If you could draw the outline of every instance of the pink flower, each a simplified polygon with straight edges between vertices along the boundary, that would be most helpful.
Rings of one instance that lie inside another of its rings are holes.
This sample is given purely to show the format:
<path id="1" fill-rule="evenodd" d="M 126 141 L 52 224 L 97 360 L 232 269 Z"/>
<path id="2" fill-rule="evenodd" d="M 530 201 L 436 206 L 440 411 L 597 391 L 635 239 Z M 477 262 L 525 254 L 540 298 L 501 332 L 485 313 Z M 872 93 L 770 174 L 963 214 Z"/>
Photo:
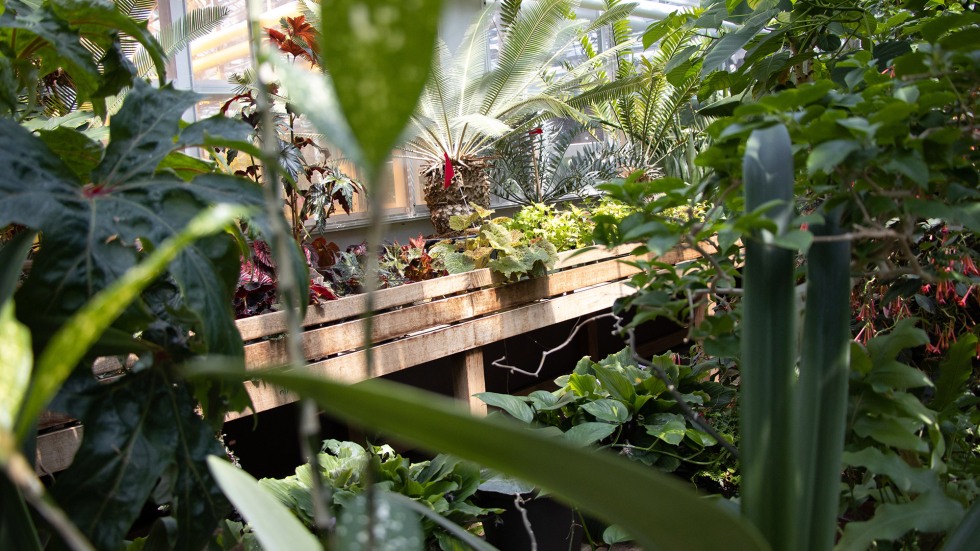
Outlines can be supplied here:
<path id="1" fill-rule="evenodd" d="M 444 189 L 448 188 L 451 184 L 452 180 L 455 175 L 451 160 L 447 153 L 444 152 L 445 167 L 444 172 L 445 181 L 444 185 Z"/>

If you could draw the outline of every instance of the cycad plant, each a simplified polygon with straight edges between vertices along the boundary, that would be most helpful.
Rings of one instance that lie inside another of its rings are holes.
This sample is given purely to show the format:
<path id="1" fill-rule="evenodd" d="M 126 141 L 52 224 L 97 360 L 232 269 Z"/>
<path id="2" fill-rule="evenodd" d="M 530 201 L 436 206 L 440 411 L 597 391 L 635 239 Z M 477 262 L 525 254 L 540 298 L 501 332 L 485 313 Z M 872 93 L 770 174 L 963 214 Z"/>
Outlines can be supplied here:
<path id="1" fill-rule="evenodd" d="M 515 1 L 501 2 L 496 29 L 500 46 L 495 67 L 487 69 L 488 35 L 498 12 L 497 5 L 486 8 L 470 27 L 457 51 L 452 56 L 444 43 L 439 43 L 430 77 L 412 120 L 408 138 L 402 148 L 408 157 L 420 160 L 423 191 L 437 233 L 448 233 L 450 216 L 471 214 L 470 202 L 488 208 L 490 185 L 486 169 L 489 164 L 490 147 L 502 136 L 522 133 L 538 126 L 543 119 L 558 116 L 584 122 L 588 119 L 584 108 L 599 99 L 609 99 L 628 89 L 630 82 L 625 80 L 601 86 L 588 76 L 619 51 L 614 49 L 550 74 L 558 66 L 562 54 L 583 36 L 629 11 L 633 6 L 621 6 L 605 12 L 593 21 L 573 20 L 575 2 L 567 0 L 545 0 L 524 6 Z"/>
<path id="2" fill-rule="evenodd" d="M 522 205 L 547 202 L 571 195 L 582 195 L 593 189 L 593 185 L 617 177 L 619 163 L 615 154 L 617 147 L 614 142 L 598 139 L 575 151 L 576 139 L 586 135 L 599 138 L 595 125 L 591 127 L 565 119 L 554 119 L 536 128 L 501 139 L 494 147 L 494 163 L 489 172 L 494 194 Z"/>
<path id="3" fill-rule="evenodd" d="M 599 81 L 612 82 L 633 79 L 640 81 L 636 92 L 593 106 L 599 116 L 606 124 L 619 132 L 624 146 L 618 155 L 621 160 L 622 172 L 643 171 L 648 179 L 665 175 L 679 177 L 689 182 L 696 180 L 698 174 L 693 165 L 694 152 L 699 151 L 707 121 L 696 113 L 693 102 L 701 83 L 699 54 L 708 43 L 689 22 L 697 17 L 695 11 L 674 13 L 648 29 L 643 38 L 645 48 L 655 47 L 650 56 L 633 56 L 622 53 L 617 57 L 615 73 L 596 73 Z M 632 43 L 627 20 L 612 21 L 612 40 L 617 47 Z M 585 44 L 588 55 L 596 55 L 593 45 Z M 617 7 L 620 1 L 607 2 L 610 7 Z"/>

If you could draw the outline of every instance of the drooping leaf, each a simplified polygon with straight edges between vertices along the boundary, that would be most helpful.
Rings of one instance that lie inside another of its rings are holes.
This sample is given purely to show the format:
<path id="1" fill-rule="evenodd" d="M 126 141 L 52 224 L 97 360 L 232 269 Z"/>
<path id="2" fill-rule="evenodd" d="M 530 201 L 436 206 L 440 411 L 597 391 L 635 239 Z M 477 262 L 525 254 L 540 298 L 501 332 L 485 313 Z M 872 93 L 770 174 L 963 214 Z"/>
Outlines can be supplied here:
<path id="1" fill-rule="evenodd" d="M 364 493 L 359 494 L 344 505 L 336 527 L 337 549 L 341 551 L 357 551 L 365 548 L 367 542 L 373 542 L 370 548 L 382 551 L 408 551 L 424 549 L 424 538 L 419 516 L 408 507 L 402 500 L 389 498 L 388 492 L 375 488 L 372 500 Z M 368 507 L 373 507 L 373 513 Z"/>
<path id="2" fill-rule="evenodd" d="M 364 163 L 372 171 L 387 158 L 413 112 L 428 75 L 433 54 L 441 0 L 421 0 L 414 2 L 388 0 L 366 3 L 353 0 L 329 0 L 321 3 L 325 14 L 345 14 L 339 17 L 323 16 L 321 34 L 331 38 L 321 43 L 323 61 L 332 78 L 334 89 L 352 133 L 356 137 Z"/>
<path id="3" fill-rule="evenodd" d="M 33 355 L 31 347 L 29 331 L 14 318 L 14 307 L 12 302 L 8 300 L 0 304 L 0 430 L 12 431 L 17 414 L 26 392 L 33 364 Z"/>
<path id="4" fill-rule="evenodd" d="M 261 488 L 256 480 L 244 471 L 217 457 L 211 456 L 207 461 L 211 472 L 224 492 L 232 502 L 236 508 L 249 523 L 263 548 L 269 551 L 319 551 L 321 547 L 315 537 L 277 499 Z"/>
<path id="5" fill-rule="evenodd" d="M 476 418 L 464 413 L 455 402 L 415 389 L 375 379 L 351 387 L 297 371 L 277 371 L 250 372 L 271 383 L 315 399 L 320 406 L 353 421 L 374 427 L 432 450 L 440 450 L 536 484 L 563 500 L 609 521 L 617 522 L 647 548 L 702 550 L 729 548 L 764 550 L 768 548 L 756 530 L 727 511 L 699 497 L 678 481 L 610 454 L 577 448 L 552 437 L 540 435 L 505 419 Z M 242 375 L 204 367 L 196 369 L 198 374 L 242 380 Z M 627 484 L 632 490 L 624 494 L 608 492 L 608 488 Z M 555 469 L 554 457 L 561 457 L 562 469 Z M 688 522 L 693 517 L 700 519 L 698 523 Z M 499 450 L 514 450 L 502 455 Z"/>

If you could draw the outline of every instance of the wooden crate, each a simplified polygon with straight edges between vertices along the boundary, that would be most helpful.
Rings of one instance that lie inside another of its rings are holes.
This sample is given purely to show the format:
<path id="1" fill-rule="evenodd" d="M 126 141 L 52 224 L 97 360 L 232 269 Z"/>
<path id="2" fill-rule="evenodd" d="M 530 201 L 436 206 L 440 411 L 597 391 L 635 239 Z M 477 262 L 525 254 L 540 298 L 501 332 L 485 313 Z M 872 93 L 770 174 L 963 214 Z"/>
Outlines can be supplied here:
<path id="1" fill-rule="evenodd" d="M 485 404 L 471 396 L 485 390 L 482 346 L 604 310 L 632 290 L 624 282 L 639 270 L 621 260 L 628 258 L 633 245 L 610 250 L 596 248 L 562 253 L 554 270 L 546 277 L 501 284 L 489 270 L 484 269 L 378 291 L 375 296 L 372 339 L 375 344 L 373 366 L 366 365 L 364 316 L 367 306 L 367 295 L 351 296 L 310 308 L 303 322 L 303 352 L 311 371 L 342 382 L 355 383 L 448 357 L 454 358 L 453 383 L 455 397 L 468 403 L 473 413 L 485 413 Z M 251 370 L 286 363 L 286 313 L 278 312 L 243 319 L 236 322 L 245 342 L 246 367 Z M 41 427 L 37 445 L 39 472 L 55 472 L 68 467 L 83 435 L 83 427 L 63 417 L 50 417 Z M 245 383 L 255 409 L 227 415 L 228 421 L 294 402 L 298 397 L 269 386 Z M 696 257 L 695 251 L 671 251 L 659 259 L 673 265 Z"/>

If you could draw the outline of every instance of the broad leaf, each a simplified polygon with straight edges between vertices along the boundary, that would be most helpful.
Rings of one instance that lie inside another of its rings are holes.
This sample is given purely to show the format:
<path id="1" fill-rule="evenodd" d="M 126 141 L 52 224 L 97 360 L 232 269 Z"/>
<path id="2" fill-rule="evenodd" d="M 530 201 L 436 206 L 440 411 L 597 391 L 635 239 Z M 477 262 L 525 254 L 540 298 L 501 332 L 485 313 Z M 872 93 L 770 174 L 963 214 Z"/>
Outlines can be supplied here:
<path id="1" fill-rule="evenodd" d="M 610 423 L 592 422 L 586 422 L 574 426 L 564 433 L 563 436 L 567 441 L 577 446 L 588 446 L 596 443 L 611 435 L 617 430 L 618 426 Z"/>
<path id="2" fill-rule="evenodd" d="M 531 423 L 534 417 L 534 413 L 530 406 L 522 399 L 514 396 L 503 394 L 486 392 L 473 395 L 481 400 L 489 406 L 498 407 L 502 409 L 513 417 L 526 423 Z"/>
<path id="3" fill-rule="evenodd" d="M 876 540 L 896 540 L 912 529 L 923 533 L 944 531 L 954 526 L 963 515 L 963 507 L 956 501 L 948 497 L 942 491 L 931 491 L 917 497 L 909 503 L 885 503 L 879 506 L 871 520 L 848 523 L 836 548 L 840 551 L 864 551 Z"/>
<path id="4" fill-rule="evenodd" d="M 424 548 L 424 538 L 419 516 L 414 512 L 401 500 L 389 497 L 388 492 L 375 488 L 372 500 L 362 492 L 343 506 L 336 528 L 337 547 L 338 551 L 358 551 L 365 548 L 365 542 L 373 541 L 374 545 L 369 548 L 381 551 L 401 551 L 420 550 Z M 374 511 L 370 511 L 368 507 L 373 507 Z"/>
<path id="5" fill-rule="evenodd" d="M 645 428 L 647 433 L 658 438 L 671 445 L 678 445 L 684 439 L 686 432 L 686 423 L 682 415 L 669 413 L 659 413 L 652 416 L 645 424 Z"/>
<path id="6" fill-rule="evenodd" d="M 594 402 L 587 403 L 582 406 L 583 409 L 591 414 L 598 420 L 613 423 L 624 423 L 630 419 L 631 415 L 626 405 L 616 400 L 606 399 L 602 399 Z"/>
<path id="7" fill-rule="evenodd" d="M 968 393 L 968 382 L 973 370 L 973 359 L 976 354 L 977 344 L 977 338 L 974 334 L 961 335 L 950 348 L 939 368 L 939 376 L 936 382 L 936 391 L 929 405 L 934 410 L 941 411 L 954 402 L 961 396 Z"/>

